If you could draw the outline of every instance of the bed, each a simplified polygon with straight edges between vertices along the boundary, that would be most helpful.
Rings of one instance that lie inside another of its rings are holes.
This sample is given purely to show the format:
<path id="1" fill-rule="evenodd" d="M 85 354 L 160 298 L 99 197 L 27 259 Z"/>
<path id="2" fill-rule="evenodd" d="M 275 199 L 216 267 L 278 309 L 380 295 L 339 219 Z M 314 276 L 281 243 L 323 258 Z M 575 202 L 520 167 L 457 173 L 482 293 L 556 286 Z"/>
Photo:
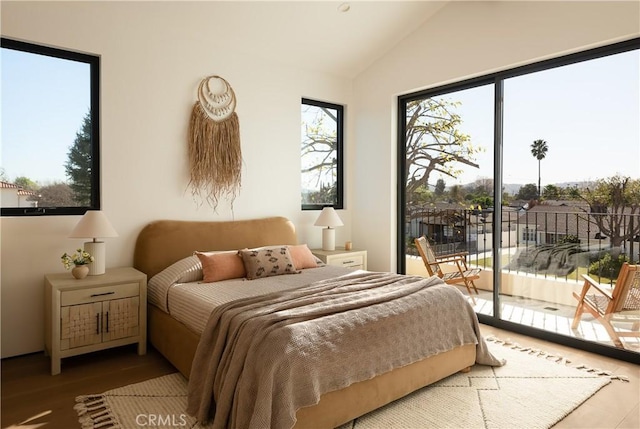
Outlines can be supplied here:
<path id="1" fill-rule="evenodd" d="M 475 362 L 499 365 L 489 354 L 477 328 L 477 320 L 474 316 L 477 338 L 473 341 L 357 382 L 336 390 L 322 393 L 317 403 L 297 409 L 295 413 L 295 428 L 334 428 L 421 388 L 457 372 L 468 370 Z M 136 242 L 134 256 L 134 267 L 143 272 L 151 279 L 173 264 L 192 255 L 196 251 L 224 251 L 274 245 L 297 245 L 297 237 L 293 223 L 284 217 L 271 217 L 262 219 L 214 222 L 161 220 L 150 223 L 141 230 Z M 148 336 L 151 344 L 175 366 L 187 379 L 191 375 L 192 365 L 201 336 L 194 327 L 173 317 L 160 305 L 150 305 L 148 311 Z M 485 362 L 479 362 L 480 354 Z"/>

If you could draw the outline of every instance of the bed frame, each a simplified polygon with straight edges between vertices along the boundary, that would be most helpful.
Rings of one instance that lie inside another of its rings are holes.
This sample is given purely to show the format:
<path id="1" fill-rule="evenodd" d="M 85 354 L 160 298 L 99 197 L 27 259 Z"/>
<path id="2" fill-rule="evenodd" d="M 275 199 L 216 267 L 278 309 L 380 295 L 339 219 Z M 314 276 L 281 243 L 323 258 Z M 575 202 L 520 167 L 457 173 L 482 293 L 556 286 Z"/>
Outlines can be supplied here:
<path id="1" fill-rule="evenodd" d="M 161 220 L 153 222 L 144 227 L 137 238 L 134 255 L 134 267 L 143 272 L 150 278 L 173 263 L 190 255 L 195 251 L 231 250 L 269 245 L 298 244 L 294 224 L 284 217 L 271 217 L 262 219 L 214 222 Z M 345 388 L 322 395 L 318 404 L 299 409 L 296 414 L 297 422 L 294 428 L 334 428 L 434 382 L 460 371 L 466 371 L 474 364 L 476 356 L 475 345 L 466 345 L 425 359 L 367 380 L 353 384 Z M 149 304 L 148 315 L 148 337 L 152 345 L 188 378 L 199 339 L 198 335 L 157 307 Z"/>

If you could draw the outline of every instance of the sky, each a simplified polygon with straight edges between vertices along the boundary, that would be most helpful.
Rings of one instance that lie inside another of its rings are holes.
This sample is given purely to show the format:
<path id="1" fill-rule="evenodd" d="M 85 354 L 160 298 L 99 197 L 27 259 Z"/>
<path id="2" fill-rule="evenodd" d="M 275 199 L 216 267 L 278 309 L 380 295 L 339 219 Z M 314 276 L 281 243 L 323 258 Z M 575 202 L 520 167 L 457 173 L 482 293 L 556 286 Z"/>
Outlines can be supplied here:
<path id="1" fill-rule="evenodd" d="M 549 150 L 540 164 L 542 188 L 547 184 L 595 180 L 619 174 L 638 179 L 640 174 L 640 53 L 633 51 L 505 80 L 504 89 L 504 118 L 503 183 L 510 184 L 538 183 L 538 161 L 531 153 L 531 144 L 538 139 L 546 140 Z M 447 185 L 470 183 L 481 177 L 493 177 L 493 85 L 447 94 L 444 98 L 462 103 L 457 112 L 463 120 L 461 131 L 470 135 L 473 144 L 487 149 L 475 159 L 480 169 L 467 167 L 458 179 L 443 177 Z M 434 185 L 438 177 L 430 178 L 430 184 Z"/>
<path id="2" fill-rule="evenodd" d="M 550 147 L 546 157 L 540 164 L 542 184 L 582 181 L 608 177 L 617 173 L 640 179 L 640 52 L 634 51 L 505 80 L 504 184 L 538 183 L 538 161 L 531 155 L 530 146 L 534 140 L 544 139 Z M 1 64 L 2 80 L 0 165 L 10 180 L 22 175 L 43 184 L 65 180 L 64 165 L 70 147 L 89 107 L 89 68 L 87 64 L 2 49 Z M 470 183 L 493 175 L 493 86 L 485 86 L 446 95 L 452 100 L 461 102 L 458 112 L 462 119 L 461 131 L 470 135 L 472 143 L 487 149 L 475 159 L 480 169 L 466 167 L 464 173 L 455 180 L 444 176 L 447 185 Z M 439 177 L 432 177 L 430 181 L 433 185 Z"/>
<path id="3" fill-rule="evenodd" d="M 0 164 L 9 180 L 13 181 L 16 177 L 25 176 L 43 185 L 66 180 L 64 165 L 67 159 L 67 153 L 82 125 L 84 116 L 88 113 L 90 104 L 90 87 L 89 64 L 60 59 L 3 48 L 0 55 L 1 73 L 1 91 L 2 97 L 0 118 L 2 143 L 0 149 Z"/>

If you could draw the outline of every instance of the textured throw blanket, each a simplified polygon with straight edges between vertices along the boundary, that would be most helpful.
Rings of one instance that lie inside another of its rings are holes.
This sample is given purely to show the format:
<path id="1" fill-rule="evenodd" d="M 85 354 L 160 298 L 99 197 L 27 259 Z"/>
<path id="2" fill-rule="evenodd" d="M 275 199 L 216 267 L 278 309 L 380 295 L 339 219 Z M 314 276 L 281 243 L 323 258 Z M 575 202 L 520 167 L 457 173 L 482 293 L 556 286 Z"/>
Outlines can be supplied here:
<path id="1" fill-rule="evenodd" d="M 490 354 L 480 334 L 476 315 L 462 293 L 438 279 L 370 272 L 320 281 L 297 290 L 238 300 L 218 307 L 212 313 L 195 355 L 190 376 L 187 412 L 203 422 L 213 419 L 213 428 L 291 428 L 295 423 L 296 409 L 317 404 L 321 395 L 466 344 L 477 344 L 477 363 L 497 366 L 504 364 Z"/>

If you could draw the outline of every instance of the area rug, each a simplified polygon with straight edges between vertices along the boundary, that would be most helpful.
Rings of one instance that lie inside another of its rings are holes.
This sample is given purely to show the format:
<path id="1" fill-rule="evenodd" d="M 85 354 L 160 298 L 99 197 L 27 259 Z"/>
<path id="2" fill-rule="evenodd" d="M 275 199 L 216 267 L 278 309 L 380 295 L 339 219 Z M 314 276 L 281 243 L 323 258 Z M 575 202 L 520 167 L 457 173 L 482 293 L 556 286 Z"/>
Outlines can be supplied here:
<path id="1" fill-rule="evenodd" d="M 562 357 L 488 337 L 487 342 L 493 355 L 508 360 L 504 367 L 473 366 L 470 372 L 455 374 L 344 425 L 339 429 L 420 428 L 550 428 L 616 377 L 607 372 L 574 365 Z M 143 427 L 166 428 L 205 428 L 185 413 L 187 381 L 177 373 L 108 391 L 99 395 L 89 395 L 76 398 L 76 410 L 83 428 L 138 428 Z"/>

